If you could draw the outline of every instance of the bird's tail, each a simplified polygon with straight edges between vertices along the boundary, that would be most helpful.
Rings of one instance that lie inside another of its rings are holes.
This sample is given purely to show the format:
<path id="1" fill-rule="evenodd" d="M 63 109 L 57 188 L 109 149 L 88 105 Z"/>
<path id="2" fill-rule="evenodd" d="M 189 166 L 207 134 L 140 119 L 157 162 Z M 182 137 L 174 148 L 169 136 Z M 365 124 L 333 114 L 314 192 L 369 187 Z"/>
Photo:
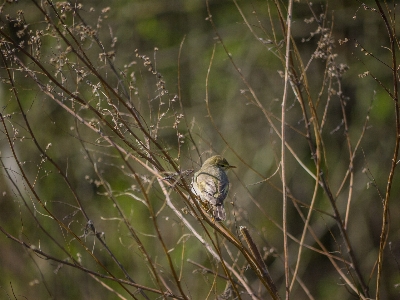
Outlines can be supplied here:
<path id="1" fill-rule="evenodd" d="M 226 213 L 224 207 L 222 205 L 218 205 L 214 207 L 214 219 L 217 221 L 222 221 L 226 220 Z"/>

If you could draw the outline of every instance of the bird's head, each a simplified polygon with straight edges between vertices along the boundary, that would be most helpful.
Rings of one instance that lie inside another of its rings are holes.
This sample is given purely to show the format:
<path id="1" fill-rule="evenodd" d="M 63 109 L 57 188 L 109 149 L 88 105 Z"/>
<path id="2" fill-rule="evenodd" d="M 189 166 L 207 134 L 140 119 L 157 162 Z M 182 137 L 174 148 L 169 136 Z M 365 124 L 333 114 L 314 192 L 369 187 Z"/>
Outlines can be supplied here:
<path id="1" fill-rule="evenodd" d="M 233 166 L 228 163 L 226 159 L 219 155 L 215 155 L 207 159 L 203 164 L 203 166 L 216 166 L 224 169 L 225 170 L 233 168 L 236 168 L 236 166 Z"/>

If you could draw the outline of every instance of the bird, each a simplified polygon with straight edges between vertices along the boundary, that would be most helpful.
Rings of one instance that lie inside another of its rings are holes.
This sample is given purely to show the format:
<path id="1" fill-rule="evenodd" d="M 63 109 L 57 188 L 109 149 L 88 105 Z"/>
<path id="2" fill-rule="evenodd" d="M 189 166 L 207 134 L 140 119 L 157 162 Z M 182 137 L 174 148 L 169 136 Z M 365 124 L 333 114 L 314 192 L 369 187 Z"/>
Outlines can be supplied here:
<path id="1" fill-rule="evenodd" d="M 222 221 L 226 220 L 226 214 L 223 203 L 228 194 L 229 188 L 229 180 L 225 171 L 232 168 L 237 168 L 229 164 L 226 159 L 219 155 L 215 155 L 207 159 L 202 166 L 194 175 L 192 181 L 192 192 L 200 198 L 204 202 L 211 204 L 213 211 L 213 216 L 216 221 Z"/>

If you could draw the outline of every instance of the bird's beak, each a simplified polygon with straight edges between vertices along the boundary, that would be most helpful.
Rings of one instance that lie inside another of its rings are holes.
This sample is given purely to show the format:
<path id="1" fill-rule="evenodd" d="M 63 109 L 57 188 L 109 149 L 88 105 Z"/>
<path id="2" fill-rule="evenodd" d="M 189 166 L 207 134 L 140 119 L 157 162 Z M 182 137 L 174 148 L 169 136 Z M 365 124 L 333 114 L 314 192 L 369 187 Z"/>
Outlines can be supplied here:
<path id="1" fill-rule="evenodd" d="M 226 167 L 227 169 L 236 168 L 238 167 L 234 166 L 229 165 L 229 166 Z"/>

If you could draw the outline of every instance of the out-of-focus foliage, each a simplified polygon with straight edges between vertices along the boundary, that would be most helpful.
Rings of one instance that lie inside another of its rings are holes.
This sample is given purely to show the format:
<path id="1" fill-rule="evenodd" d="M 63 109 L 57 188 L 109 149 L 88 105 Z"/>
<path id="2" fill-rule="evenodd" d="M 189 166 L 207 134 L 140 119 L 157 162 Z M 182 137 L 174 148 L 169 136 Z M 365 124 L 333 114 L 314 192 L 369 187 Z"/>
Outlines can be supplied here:
<path id="1" fill-rule="evenodd" d="M 72 257 L 88 269 L 123 279 L 129 274 L 137 284 L 180 294 L 169 264 L 174 264 L 186 296 L 191 299 L 213 299 L 229 290 L 223 268 L 165 203 L 168 194 L 179 211 L 187 212 L 187 205 L 172 182 L 176 176 L 189 183 L 193 169 L 197 169 L 206 158 L 216 153 L 224 155 L 237 169 L 230 171 L 231 189 L 225 206 L 230 216 L 225 226 L 239 238 L 238 226 L 246 226 L 251 232 L 282 296 L 284 292 L 282 217 L 282 190 L 280 174 L 280 138 L 270 124 L 280 127 L 283 86 L 285 37 L 277 8 L 272 1 L 209 1 L 209 8 L 215 28 L 211 25 L 205 1 L 116 0 L 112 1 L 84 1 L 77 16 L 64 2 L 54 2 L 64 24 L 58 23 L 60 30 L 74 44 L 66 29 L 74 29 L 80 56 L 83 52 L 93 64 L 90 70 L 50 27 L 34 2 L 3 4 L 1 15 L 2 44 L 7 44 L 4 34 L 23 44 L 28 54 L 19 53 L 15 56 L 34 73 L 30 79 L 19 63 L 6 58 L 2 59 L 1 111 L 4 121 L 1 134 L 0 226 L 12 235 L 59 259 L 73 264 Z M 384 23 L 373 2 L 363 7 L 356 0 L 310 3 L 294 2 L 292 24 L 293 64 L 306 73 L 298 73 L 298 88 L 315 107 L 324 148 L 322 168 L 346 227 L 363 278 L 374 296 L 384 199 L 396 140 L 394 101 L 389 94 L 393 89 L 389 40 Z M 132 296 L 115 282 L 89 275 L 83 271 L 43 257 L 0 235 L 1 298 L 54 299 L 126 299 Z M 328 198 L 321 187 L 315 188 L 316 168 L 307 137 L 301 105 L 290 89 L 286 113 L 287 141 L 298 157 L 287 154 L 288 190 L 306 217 L 313 196 L 316 200 L 310 223 L 317 237 L 336 258 L 348 261 L 346 246 L 342 239 Z M 319 254 L 317 241 L 309 232 L 305 235 L 303 252 L 292 294 L 294 299 L 361 299 L 344 282 L 325 254 Z M 398 296 L 400 246 L 399 241 L 399 187 L 396 169 L 390 196 L 390 230 L 384 255 L 381 289 L 382 300 Z M 206 235 L 203 224 L 187 213 L 186 217 L 207 242 L 212 238 L 219 241 L 222 255 L 243 277 L 260 299 L 267 299 L 267 293 L 240 252 L 224 238 Z M 289 198 L 288 220 L 290 267 L 295 269 L 304 222 Z M 118 209 L 132 225 L 159 275 L 158 280 Z M 26 179 L 31 183 L 42 202 L 66 227 L 58 224 L 38 202 Z M 139 299 L 163 297 L 155 293 L 140 294 L 134 287 L 125 287 Z M 350 265 L 337 263 L 361 290 Z M 91 233 L 91 223 L 115 257 Z M 40 5 L 53 19 L 58 19 L 44 0 Z M 13 91 L 14 86 L 27 118 L 26 124 Z M 55 161 L 57 168 L 39 150 L 35 142 Z M 27 175 L 21 173 L 13 155 L 17 155 Z M 77 197 L 92 223 L 83 218 Z M 37 68 L 28 55 L 40 61 L 44 69 Z M 165 192 L 156 180 L 169 181 Z M 241 299 L 252 299 L 241 286 Z M 48 76 L 56 77 L 62 86 L 53 85 Z M 199 265 L 210 269 L 224 278 L 214 276 Z M 72 99 L 76 96 L 86 100 L 86 105 Z M 306 107 L 310 124 L 316 121 Z M 43 86 L 43 90 L 32 80 L 36 76 Z M 265 112 L 255 103 L 252 91 L 256 96 Z M 10 83 L 7 70 L 11 72 L 15 86 Z M 315 144 L 315 132 L 311 130 L 311 144 Z M 35 139 L 29 134 L 28 123 L 35 134 Z M 27 36 L 39 38 L 28 43 Z M 130 160 L 135 174 L 126 164 Z M 149 157 L 159 160 L 154 165 Z M 352 179 L 345 174 L 353 171 Z M 85 244 L 77 243 L 78 236 Z M 354 154 L 349 154 L 349 143 Z M 116 264 L 116 259 L 126 272 Z"/>

